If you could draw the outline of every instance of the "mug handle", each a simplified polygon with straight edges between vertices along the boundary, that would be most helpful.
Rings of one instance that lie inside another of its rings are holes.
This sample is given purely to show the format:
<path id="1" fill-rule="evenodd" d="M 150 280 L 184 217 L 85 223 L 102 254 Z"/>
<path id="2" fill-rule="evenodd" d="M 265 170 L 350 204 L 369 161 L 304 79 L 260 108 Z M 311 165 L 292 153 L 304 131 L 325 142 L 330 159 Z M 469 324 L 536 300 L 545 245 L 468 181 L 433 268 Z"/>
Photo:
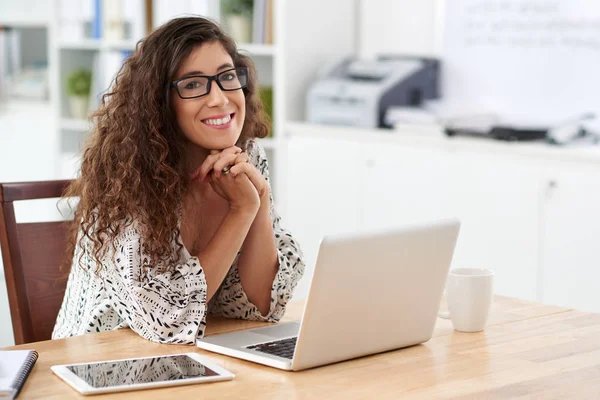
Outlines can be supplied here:
<path id="1" fill-rule="evenodd" d="M 451 319 L 451 317 L 450 312 L 438 312 L 438 317 L 444 319 Z M 446 296 L 446 288 L 444 288 L 443 296 Z"/>

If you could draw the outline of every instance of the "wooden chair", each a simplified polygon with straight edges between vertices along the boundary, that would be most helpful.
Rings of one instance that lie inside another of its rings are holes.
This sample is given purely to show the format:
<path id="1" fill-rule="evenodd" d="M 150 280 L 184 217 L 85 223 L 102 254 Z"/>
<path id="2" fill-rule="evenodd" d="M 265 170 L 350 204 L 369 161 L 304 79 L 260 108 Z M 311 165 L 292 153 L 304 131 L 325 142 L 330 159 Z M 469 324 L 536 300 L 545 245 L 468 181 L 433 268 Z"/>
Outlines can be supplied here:
<path id="1" fill-rule="evenodd" d="M 69 180 L 54 181 L 0 184 L 0 241 L 15 343 L 20 344 L 50 339 L 55 322 L 65 291 L 68 273 L 60 270 L 60 264 L 65 258 L 67 225 L 64 221 L 52 222 L 16 223 L 13 201 L 55 198 L 60 197 L 70 182 Z"/>

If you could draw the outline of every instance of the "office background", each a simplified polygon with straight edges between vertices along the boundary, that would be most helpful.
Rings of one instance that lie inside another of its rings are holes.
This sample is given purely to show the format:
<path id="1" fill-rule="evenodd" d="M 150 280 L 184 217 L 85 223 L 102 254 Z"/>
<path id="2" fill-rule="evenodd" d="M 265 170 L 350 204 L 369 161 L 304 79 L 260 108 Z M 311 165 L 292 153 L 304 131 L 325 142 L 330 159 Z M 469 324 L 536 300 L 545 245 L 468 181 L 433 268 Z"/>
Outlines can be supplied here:
<path id="1" fill-rule="evenodd" d="M 600 295 L 595 292 L 600 258 L 596 245 L 600 230 L 600 188 L 600 149 L 587 144 L 558 147 L 539 142 L 507 143 L 490 139 L 445 137 L 438 120 L 421 123 L 399 122 L 394 130 L 313 124 L 307 121 L 307 93 L 325 67 L 349 55 L 368 60 L 382 53 L 439 58 L 442 63 L 442 100 L 463 112 L 484 113 L 497 112 L 519 121 L 553 124 L 595 110 L 596 80 L 591 69 L 598 62 L 600 8 L 581 0 L 456 0 L 278 0 L 254 2 L 264 6 L 262 14 L 253 9 L 250 13 L 263 29 L 246 28 L 222 17 L 224 5 L 217 0 L 129 1 L 104 0 L 105 16 L 126 22 L 98 37 L 95 0 L 0 0 L 0 56 L 2 97 L 0 103 L 0 182 L 68 178 L 76 175 L 78 154 L 89 126 L 76 109 L 92 110 L 97 100 L 93 95 L 83 107 L 71 99 L 68 82 L 80 68 L 92 72 L 91 93 L 101 93 L 143 32 L 181 13 L 200 13 L 219 19 L 242 38 L 240 47 L 253 56 L 274 123 L 273 135 L 263 141 L 272 166 L 275 200 L 285 222 L 305 248 L 308 269 L 295 297 L 306 297 L 320 239 L 324 234 L 383 228 L 454 215 L 464 222 L 452 267 L 484 267 L 496 270 L 496 293 L 596 312 L 600 311 Z M 18 220 L 61 218 L 53 203 L 17 204 Z M 13 343 L 4 279 L 0 272 L 0 347 Z"/>

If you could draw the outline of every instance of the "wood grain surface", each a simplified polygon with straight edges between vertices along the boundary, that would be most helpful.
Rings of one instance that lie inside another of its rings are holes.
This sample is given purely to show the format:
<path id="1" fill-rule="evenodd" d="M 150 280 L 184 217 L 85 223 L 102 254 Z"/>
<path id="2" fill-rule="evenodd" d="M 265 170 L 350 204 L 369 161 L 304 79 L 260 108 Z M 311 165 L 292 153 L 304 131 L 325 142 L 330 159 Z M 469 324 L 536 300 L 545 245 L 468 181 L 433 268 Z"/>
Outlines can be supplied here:
<path id="1" fill-rule="evenodd" d="M 286 399 L 534 399 L 597 398 L 600 394 L 600 315 L 496 296 L 486 330 L 479 333 L 464 333 L 453 331 L 450 321 L 438 319 L 433 338 L 425 344 L 299 372 L 288 372 L 204 351 L 191 346 L 166 345 L 156 344 L 143 339 L 129 329 L 11 347 L 15 349 L 35 348 L 41 356 L 18 399 L 42 398 L 49 399 L 83 398 L 50 372 L 50 365 L 195 351 L 206 355 L 237 375 L 232 381 L 104 395 L 97 398 L 122 399 L 140 397 L 147 399 L 179 398 Z M 210 319 L 207 335 L 259 326 L 263 323 L 220 319 Z M 290 303 L 285 320 L 299 319 L 302 313 L 303 303 Z"/>

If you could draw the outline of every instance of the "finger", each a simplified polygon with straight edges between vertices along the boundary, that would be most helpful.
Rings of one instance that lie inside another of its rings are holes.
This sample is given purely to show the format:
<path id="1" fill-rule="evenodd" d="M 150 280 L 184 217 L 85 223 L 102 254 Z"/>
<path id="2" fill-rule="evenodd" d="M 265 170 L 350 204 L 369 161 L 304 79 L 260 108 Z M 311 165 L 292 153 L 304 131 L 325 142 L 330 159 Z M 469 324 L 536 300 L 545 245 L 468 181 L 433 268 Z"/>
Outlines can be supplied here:
<path id="1" fill-rule="evenodd" d="M 209 156 L 208 155 L 200 167 L 197 171 L 197 177 L 203 182 L 207 180 L 207 176 L 209 172 L 213 169 L 214 163 L 219 159 L 221 152 L 212 153 L 212 150 Z"/>
<path id="2" fill-rule="evenodd" d="M 195 170 L 190 176 L 190 180 L 192 180 L 192 181 L 199 178 L 200 173 L 200 169 L 199 168 Z"/>
<path id="3" fill-rule="evenodd" d="M 208 178 L 211 180 L 209 181 L 212 188 L 218 195 L 226 199 L 228 198 L 224 191 L 221 187 L 220 185 L 220 181 L 213 177 L 214 178 Z"/>
<path id="4" fill-rule="evenodd" d="M 243 152 L 237 155 L 234 161 L 234 164 L 244 163 L 248 163 L 249 161 L 249 157 L 247 153 Z"/>
<path id="5" fill-rule="evenodd" d="M 210 171 L 214 168 L 214 163 L 224 154 L 238 154 L 242 152 L 242 149 L 236 146 L 232 146 L 223 150 L 211 150 L 209 154 L 199 169 L 192 174 L 191 178 L 192 180 L 198 178 L 203 182 L 208 180 L 207 176 Z"/>
<path id="6" fill-rule="evenodd" d="M 260 172 L 252 165 L 248 163 L 241 163 L 235 165 L 231 167 L 229 175 L 235 178 L 237 176 L 240 174 L 245 174 L 249 179 L 257 191 L 260 197 L 262 197 L 268 189 L 268 185 L 267 182 Z"/>
<path id="7" fill-rule="evenodd" d="M 220 178 L 221 177 L 223 168 L 233 165 L 237 156 L 238 155 L 230 153 L 228 154 L 222 153 L 219 159 L 214 163 L 213 168 L 213 174 L 216 178 Z"/>
<path id="8" fill-rule="evenodd" d="M 241 153 L 242 149 L 236 146 L 233 146 L 228 148 L 221 151 L 215 151 L 211 152 L 213 156 L 215 155 L 218 157 L 217 160 L 230 155 L 236 155 Z M 209 171 L 212 169 L 221 171 L 226 165 L 221 166 L 221 165 L 214 166 L 214 162 L 210 167 Z M 217 178 L 221 175 L 217 174 Z"/>

